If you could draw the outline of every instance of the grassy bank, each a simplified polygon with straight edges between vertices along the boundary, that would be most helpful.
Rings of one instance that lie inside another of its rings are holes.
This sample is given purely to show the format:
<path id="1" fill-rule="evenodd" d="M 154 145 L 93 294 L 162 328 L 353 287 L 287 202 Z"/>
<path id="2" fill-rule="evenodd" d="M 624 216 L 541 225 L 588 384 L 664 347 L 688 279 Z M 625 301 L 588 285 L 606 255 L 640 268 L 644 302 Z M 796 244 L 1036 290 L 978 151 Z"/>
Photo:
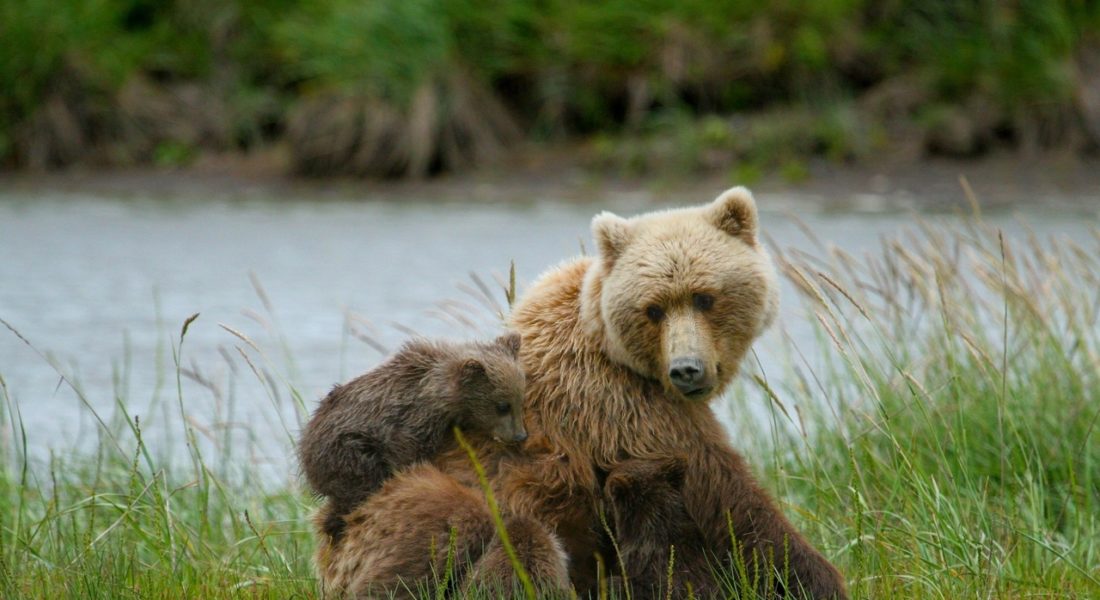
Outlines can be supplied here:
<path id="1" fill-rule="evenodd" d="M 926 225 L 902 239 L 885 241 L 880 252 L 858 258 L 824 247 L 812 254 L 785 256 L 785 273 L 801 290 L 809 318 L 816 320 L 825 355 L 807 358 L 792 348 L 783 390 L 774 391 L 774 426 L 769 436 L 743 432 L 757 456 L 769 456 L 769 477 L 802 510 L 809 529 L 831 544 L 830 555 L 840 557 L 857 598 L 1091 598 L 1100 593 L 1100 303 L 1100 231 L 1083 247 L 1067 241 L 1029 239 L 1010 244 L 995 230 L 974 222 L 950 231 Z"/>
<path id="2" fill-rule="evenodd" d="M 292 170 L 302 174 L 416 177 L 496 161 L 518 142 L 589 138 L 598 146 L 593 161 L 627 169 L 781 169 L 797 176 L 798 162 L 812 156 L 847 161 L 887 150 L 973 155 L 1003 146 L 1033 152 L 1054 148 L 1091 152 L 1100 144 L 1100 7 L 1080 0 L 996 2 L 830 0 L 583 2 L 569 0 L 473 1 L 252 0 L 172 2 L 141 0 L 11 0 L 0 6 L 0 165 L 46 169 L 78 164 L 185 164 L 204 152 L 258 152 L 277 144 L 289 149 Z"/>
<path id="3" fill-rule="evenodd" d="M 783 271 L 797 286 L 809 318 L 818 324 L 819 348 L 787 348 L 788 359 L 761 372 L 751 364 L 742 385 L 759 393 L 736 395 L 734 411 L 759 415 L 759 402 L 769 403 L 770 427 L 757 427 L 744 418 L 733 436 L 799 524 L 844 571 L 856 598 L 1090 598 L 1100 594 L 1100 366 L 1100 230 L 1083 246 L 1064 241 L 1005 240 L 976 221 L 952 229 L 924 225 L 863 258 L 822 249 L 811 254 L 782 253 Z M 42 469 L 25 468 L 26 445 L 48 443 L 46 432 L 22 431 L 18 407 L 2 387 L 5 466 L 0 481 L 0 597 L 308 597 L 317 593 L 309 568 L 311 543 L 306 518 L 312 502 L 297 489 L 273 489 L 244 465 L 190 443 L 184 464 L 161 461 L 143 445 L 140 422 L 121 413 L 130 401 L 123 396 L 94 456 L 58 455 Z M 183 415 L 186 397 L 168 397 L 189 442 L 201 435 Z M 173 356 L 186 356 L 186 337 L 175 337 Z M 239 385 L 263 385 L 242 373 Z"/>

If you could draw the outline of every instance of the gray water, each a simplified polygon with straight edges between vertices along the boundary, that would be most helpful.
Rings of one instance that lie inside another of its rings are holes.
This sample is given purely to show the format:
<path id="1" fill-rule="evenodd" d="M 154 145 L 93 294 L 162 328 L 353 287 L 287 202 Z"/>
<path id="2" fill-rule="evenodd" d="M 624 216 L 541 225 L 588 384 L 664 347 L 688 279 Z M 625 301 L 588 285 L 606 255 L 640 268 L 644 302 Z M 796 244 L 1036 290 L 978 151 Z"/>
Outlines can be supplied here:
<path id="1" fill-rule="evenodd" d="M 0 453 L 13 445 L 12 411 L 27 430 L 28 455 L 39 464 L 52 453 L 84 452 L 102 442 L 96 416 L 118 431 L 119 405 L 140 418 L 146 441 L 169 459 L 178 458 L 182 444 L 181 411 L 211 453 L 223 450 L 227 434 L 239 458 L 281 480 L 293 476 L 289 450 L 302 417 L 333 384 L 368 369 L 411 333 L 457 337 L 493 335 L 500 324 L 479 296 L 471 272 L 490 289 L 494 303 L 505 304 L 501 286 L 513 260 L 520 290 L 543 270 L 591 246 L 587 226 L 593 214 L 606 208 L 625 215 L 664 207 L 628 195 L 590 204 L 551 200 L 504 203 L 407 201 L 361 196 L 320 200 L 304 195 L 267 199 L 146 194 L 121 196 L 0 191 L 0 317 L 23 336 L 0 327 L 0 372 L 6 391 Z M 910 212 L 855 213 L 816 210 L 813 203 L 789 194 L 758 196 L 763 230 L 780 248 L 812 246 L 796 222 L 800 220 L 822 240 L 856 254 L 874 249 L 882 238 L 897 235 L 913 221 Z M 1004 227 L 1009 237 L 1021 235 L 1022 221 L 1039 233 L 1084 238 L 1096 221 L 1096 210 L 1061 214 L 1025 210 L 985 216 L 988 222 Z M 786 330 L 798 344 L 813 345 L 808 320 L 787 288 L 779 325 L 757 344 L 765 373 L 780 331 Z M 182 345 L 182 403 L 177 393 L 174 354 L 183 320 L 199 312 Z M 685 204 L 710 200 L 692 197 Z"/>

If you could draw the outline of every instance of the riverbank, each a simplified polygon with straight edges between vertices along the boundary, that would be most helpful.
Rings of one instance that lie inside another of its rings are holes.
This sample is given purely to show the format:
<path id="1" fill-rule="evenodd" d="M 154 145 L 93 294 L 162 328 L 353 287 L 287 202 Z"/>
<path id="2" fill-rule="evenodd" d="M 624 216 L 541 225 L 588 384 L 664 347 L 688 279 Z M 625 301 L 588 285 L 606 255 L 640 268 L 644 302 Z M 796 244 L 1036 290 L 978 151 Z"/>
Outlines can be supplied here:
<path id="1" fill-rule="evenodd" d="M 329 200 L 362 200 L 514 203 L 529 204 L 545 200 L 600 205 L 651 207 L 656 205 L 689 203 L 712 197 L 717 191 L 736 184 L 749 185 L 769 209 L 804 211 L 894 212 L 907 210 L 942 212 L 972 211 L 972 197 L 983 210 L 1047 210 L 1077 212 L 1087 216 L 1100 214 L 1100 156 L 1091 158 L 1067 154 L 1045 154 L 1034 157 L 1005 153 L 973 159 L 927 158 L 913 161 L 896 157 L 845 165 L 822 160 L 807 163 L 804 175 L 793 181 L 777 171 L 738 179 L 736 173 L 668 173 L 627 175 L 599 168 L 585 144 L 527 148 L 495 166 L 421 180 L 366 180 L 347 178 L 309 178 L 286 175 L 286 151 L 275 150 L 253 154 L 205 155 L 188 166 L 99 169 L 73 168 L 59 172 L 36 173 L 0 171 L 0 186 L 11 192 L 118 197 L 147 196 L 281 199 L 295 196 Z M 767 205 L 769 195 L 783 195 L 783 206 Z"/>
<path id="2" fill-rule="evenodd" d="M 73 166 L 180 165 L 212 152 L 262 152 L 270 144 L 287 143 L 290 173 L 411 179 L 498 162 L 524 143 L 592 140 L 597 161 L 618 171 L 650 173 L 663 167 L 735 169 L 743 176 L 775 169 L 794 179 L 806 176 L 808 160 L 857 161 L 894 151 L 920 155 L 975 157 L 1006 150 L 1094 155 L 1100 148 L 1100 9 L 1083 2 L 964 3 L 905 0 L 890 2 L 690 3 L 654 0 L 641 9 L 633 3 L 408 1 L 365 5 L 353 0 L 232 0 L 202 7 L 123 0 L 64 6 L 44 0 L 29 0 L 17 6 L 0 6 L 0 37 L 7 42 L 0 60 L 0 166 L 45 169 Z"/>

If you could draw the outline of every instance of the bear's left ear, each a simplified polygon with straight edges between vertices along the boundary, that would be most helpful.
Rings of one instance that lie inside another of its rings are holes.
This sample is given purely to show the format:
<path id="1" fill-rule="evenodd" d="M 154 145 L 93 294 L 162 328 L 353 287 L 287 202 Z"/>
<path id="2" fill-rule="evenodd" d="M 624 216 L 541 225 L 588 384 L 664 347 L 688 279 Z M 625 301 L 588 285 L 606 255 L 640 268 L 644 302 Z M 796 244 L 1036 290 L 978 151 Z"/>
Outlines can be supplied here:
<path id="1" fill-rule="evenodd" d="M 625 248 L 630 238 L 630 225 L 628 221 L 608 211 L 604 211 L 594 217 L 591 224 L 593 236 L 599 248 L 600 256 L 610 264 L 614 263 Z"/>
<path id="2" fill-rule="evenodd" d="M 747 188 L 739 186 L 725 191 L 707 208 L 709 220 L 719 229 L 731 235 L 739 238 L 751 245 L 755 245 L 758 226 L 756 205 L 751 193 Z"/>

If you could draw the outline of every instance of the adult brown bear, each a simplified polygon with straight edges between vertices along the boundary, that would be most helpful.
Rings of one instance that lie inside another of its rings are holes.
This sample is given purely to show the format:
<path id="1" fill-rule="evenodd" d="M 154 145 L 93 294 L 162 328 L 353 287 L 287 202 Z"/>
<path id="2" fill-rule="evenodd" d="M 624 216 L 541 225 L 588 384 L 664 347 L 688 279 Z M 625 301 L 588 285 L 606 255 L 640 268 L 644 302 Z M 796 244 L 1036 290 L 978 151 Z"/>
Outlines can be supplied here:
<path id="1" fill-rule="evenodd" d="M 708 404 L 728 386 L 753 341 L 771 324 L 777 312 L 778 286 L 772 262 L 759 241 L 757 211 L 750 192 L 734 187 L 708 205 L 650 213 L 627 220 L 604 212 L 591 223 L 600 255 L 572 260 L 543 274 L 517 302 L 509 326 L 522 335 L 521 361 L 527 376 L 526 423 L 530 437 L 521 455 L 508 455 L 486 443 L 478 450 L 507 512 L 543 524 L 560 539 L 569 558 L 571 581 L 581 595 L 592 591 L 596 573 L 595 553 L 609 551 L 599 510 L 604 503 L 604 480 L 621 462 L 639 459 L 684 461 L 679 507 L 695 525 L 693 555 L 703 554 L 728 567 L 739 558 L 749 569 L 775 561 L 774 570 L 787 576 L 762 592 L 812 598 L 847 598 L 843 579 L 836 569 L 792 527 L 734 449 Z M 437 459 L 436 466 L 465 486 L 475 485 L 467 458 L 458 451 Z M 333 548 L 329 559 L 350 565 L 364 560 L 363 545 L 356 543 L 356 553 Z M 394 509 L 377 517 L 398 522 L 407 517 Z M 424 543 L 393 537 L 375 544 Z M 629 544 L 646 544 L 648 540 L 622 540 Z M 735 546 L 741 557 L 730 557 Z"/>

